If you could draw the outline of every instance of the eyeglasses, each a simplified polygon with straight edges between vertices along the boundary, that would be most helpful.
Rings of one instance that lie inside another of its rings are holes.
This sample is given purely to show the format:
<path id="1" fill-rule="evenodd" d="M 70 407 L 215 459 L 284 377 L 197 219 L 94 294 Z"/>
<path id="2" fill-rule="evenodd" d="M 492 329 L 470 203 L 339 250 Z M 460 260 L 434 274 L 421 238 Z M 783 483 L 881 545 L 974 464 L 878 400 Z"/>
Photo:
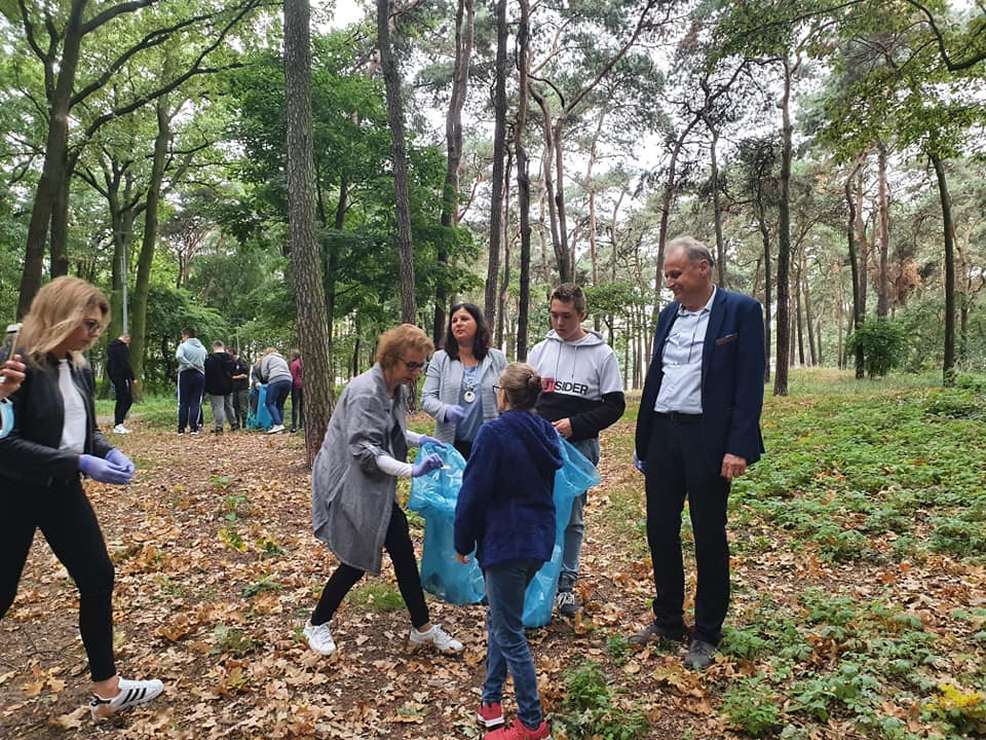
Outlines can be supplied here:
<path id="1" fill-rule="evenodd" d="M 401 362 L 404 364 L 407 369 L 411 371 L 420 370 L 425 366 L 426 362 L 410 362 L 404 359 L 405 358 L 400 358 Z"/>
<path id="2" fill-rule="evenodd" d="M 499 392 L 502 388 L 502 386 L 498 385 L 491 385 L 492 389 L 495 393 Z"/>
<path id="3" fill-rule="evenodd" d="M 90 335 L 97 335 L 103 332 L 103 328 L 100 321 L 93 319 L 85 319 L 82 323 L 85 328 Z"/>

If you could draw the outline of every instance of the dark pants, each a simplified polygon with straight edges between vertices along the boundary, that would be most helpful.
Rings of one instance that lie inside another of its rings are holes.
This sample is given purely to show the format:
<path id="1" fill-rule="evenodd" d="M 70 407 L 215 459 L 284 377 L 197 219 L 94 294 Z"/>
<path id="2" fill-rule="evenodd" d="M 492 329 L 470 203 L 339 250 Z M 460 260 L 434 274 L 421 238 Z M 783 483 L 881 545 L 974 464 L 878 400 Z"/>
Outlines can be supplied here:
<path id="1" fill-rule="evenodd" d="M 726 533 L 727 504 L 730 482 L 720 476 L 721 460 L 715 460 L 708 451 L 702 425 L 697 419 L 672 419 L 663 415 L 655 415 L 646 460 L 647 535 L 653 563 L 656 594 L 653 604 L 655 620 L 660 626 L 673 630 L 683 628 L 684 575 L 680 535 L 682 509 L 687 495 L 695 543 L 697 574 L 697 592 L 695 602 L 695 637 L 717 645 L 729 603 L 729 551 Z"/>
<path id="2" fill-rule="evenodd" d="M 204 374 L 194 369 L 188 369 L 179 373 L 178 380 L 178 400 L 179 404 L 178 431 L 183 433 L 188 425 L 192 431 L 198 431 L 201 421 L 201 410 L 204 385 Z"/>
<path id="3" fill-rule="evenodd" d="M 488 634 L 486 675 L 482 696 L 482 703 L 500 703 L 508 671 L 513 678 L 518 717 L 528 728 L 538 728 L 542 721 L 542 710 L 538 693 L 535 667 L 523 626 L 523 614 L 526 588 L 543 563 L 538 561 L 512 561 L 488 568 L 484 573 L 488 605 L 486 618 Z"/>
<path id="4" fill-rule="evenodd" d="M 285 401 L 291 389 L 291 380 L 279 380 L 268 384 L 267 389 L 266 406 L 271 416 L 273 425 L 283 425 L 283 409 Z"/>
<path id="5" fill-rule="evenodd" d="M 114 425 L 122 425 L 133 403 L 132 390 L 132 380 L 112 381 L 115 395 Z"/>
<path id="6" fill-rule="evenodd" d="M 249 389 L 241 389 L 232 391 L 235 422 L 233 429 L 246 429 L 246 419 L 250 409 L 250 393 Z"/>
<path id="7" fill-rule="evenodd" d="M 0 486 L 13 488 L 5 498 L 4 513 L 0 520 L 0 619 L 4 616 L 14 601 L 22 571 L 31 546 L 36 528 L 40 528 L 52 551 L 69 572 L 79 591 L 79 626 L 93 682 L 105 680 L 116 675 L 113 652 L 112 599 L 114 572 L 98 522 L 79 480 L 44 487 L 15 489 L 15 485 L 7 481 L 0 482 Z"/>
<path id="8" fill-rule="evenodd" d="M 463 440 L 455 440 L 453 443 L 453 447 L 461 454 L 464 459 L 468 461 L 471 453 L 472 442 Z"/>
<path id="9" fill-rule="evenodd" d="M 383 545 L 392 561 L 401 594 L 410 614 L 412 625 L 417 629 L 428 623 L 430 619 L 422 587 L 413 545 L 410 537 L 406 515 L 395 502 Z M 364 571 L 341 563 L 326 583 L 319 601 L 311 617 L 311 623 L 316 626 L 330 621 L 345 596 L 364 575 Z"/>
<path id="10" fill-rule="evenodd" d="M 292 406 L 291 413 L 291 429 L 293 430 L 304 427 L 303 400 L 303 388 L 296 388 L 292 385 L 291 392 L 291 402 Z"/>

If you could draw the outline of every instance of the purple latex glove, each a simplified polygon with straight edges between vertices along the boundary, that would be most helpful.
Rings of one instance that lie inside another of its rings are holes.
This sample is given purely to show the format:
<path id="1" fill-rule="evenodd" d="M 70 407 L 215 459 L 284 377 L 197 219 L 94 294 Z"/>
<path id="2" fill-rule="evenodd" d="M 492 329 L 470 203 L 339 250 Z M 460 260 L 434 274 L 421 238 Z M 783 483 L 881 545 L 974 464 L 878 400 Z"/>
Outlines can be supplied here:
<path id="1" fill-rule="evenodd" d="M 436 454 L 429 454 L 424 459 L 415 463 L 412 468 L 412 477 L 418 477 L 425 474 L 442 467 L 443 463 L 442 458 Z"/>
<path id="2" fill-rule="evenodd" d="M 125 471 L 132 476 L 135 469 L 135 465 L 122 451 L 117 448 L 113 448 L 106 456 L 106 460 L 121 469 Z"/>
<path id="3" fill-rule="evenodd" d="M 638 459 L 636 452 L 633 452 L 633 467 L 641 473 L 645 475 L 646 469 L 646 462 Z"/>
<path id="4" fill-rule="evenodd" d="M 446 445 L 438 439 L 428 435 L 421 435 L 419 439 L 419 447 L 427 444 L 431 444 L 440 448 L 444 449 Z"/>
<path id="5" fill-rule="evenodd" d="M 90 455 L 84 454 L 79 456 L 79 469 L 82 473 L 96 481 L 118 485 L 128 484 L 131 478 L 131 473 L 115 465 L 110 461 Z"/>
<path id="6" fill-rule="evenodd" d="M 464 419 L 466 415 L 466 410 L 463 406 L 457 405 L 450 405 L 445 407 L 444 417 L 445 423 L 458 423 Z"/>

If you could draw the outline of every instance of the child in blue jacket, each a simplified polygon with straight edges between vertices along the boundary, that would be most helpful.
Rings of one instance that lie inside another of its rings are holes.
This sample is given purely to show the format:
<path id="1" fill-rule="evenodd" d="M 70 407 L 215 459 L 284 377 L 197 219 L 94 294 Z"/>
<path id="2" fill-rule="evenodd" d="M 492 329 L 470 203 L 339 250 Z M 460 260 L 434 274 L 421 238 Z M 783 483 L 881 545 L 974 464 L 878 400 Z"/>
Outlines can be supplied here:
<path id="1" fill-rule="evenodd" d="M 455 513 L 454 542 L 459 561 L 465 563 L 473 549 L 485 576 L 488 611 L 487 673 L 477 718 L 487 729 L 505 724 L 500 701 L 508 669 L 513 677 L 519 717 L 511 724 L 484 736 L 499 740 L 544 740 L 550 737 L 550 726 L 544 721 L 537 689 L 535 667 L 523 629 L 522 619 L 526 586 L 552 553 L 555 536 L 555 515 L 553 489 L 555 473 L 563 464 L 558 436 L 551 423 L 533 413 L 541 388 L 541 379 L 531 366 L 513 362 L 502 371 L 498 386 L 494 386 L 501 415 L 482 426 L 473 444 Z"/>

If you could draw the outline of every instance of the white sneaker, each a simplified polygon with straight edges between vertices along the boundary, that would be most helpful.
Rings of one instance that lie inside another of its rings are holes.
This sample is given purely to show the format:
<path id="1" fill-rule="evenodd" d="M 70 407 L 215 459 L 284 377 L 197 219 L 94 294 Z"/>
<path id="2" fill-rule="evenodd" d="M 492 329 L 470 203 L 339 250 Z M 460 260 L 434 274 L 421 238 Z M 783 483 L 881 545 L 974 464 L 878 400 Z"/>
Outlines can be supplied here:
<path id="1" fill-rule="evenodd" d="M 267 434 L 272 434 L 276 433 L 283 432 L 285 428 L 283 425 L 273 425 L 267 432 Z"/>
<path id="2" fill-rule="evenodd" d="M 328 656 L 333 654 L 337 648 L 330 631 L 328 622 L 317 626 L 313 625 L 308 621 L 304 627 L 303 632 L 307 639 L 310 649 L 324 656 Z"/>
<path id="3" fill-rule="evenodd" d="M 119 693 L 111 699 L 102 699 L 94 694 L 89 706 L 93 719 L 102 719 L 135 706 L 151 701 L 162 693 L 164 686 L 160 680 L 130 680 L 119 678 Z"/>
<path id="4" fill-rule="evenodd" d="M 122 423 L 117 425 L 112 429 L 113 433 L 122 434 L 127 434 L 131 433 L 131 430 L 127 429 Z"/>
<path id="5" fill-rule="evenodd" d="M 412 626 L 409 636 L 409 644 L 414 648 L 426 646 L 432 646 L 441 653 L 448 654 L 460 653 L 464 647 L 462 643 L 454 638 L 436 623 L 427 632 L 420 632 Z"/>

